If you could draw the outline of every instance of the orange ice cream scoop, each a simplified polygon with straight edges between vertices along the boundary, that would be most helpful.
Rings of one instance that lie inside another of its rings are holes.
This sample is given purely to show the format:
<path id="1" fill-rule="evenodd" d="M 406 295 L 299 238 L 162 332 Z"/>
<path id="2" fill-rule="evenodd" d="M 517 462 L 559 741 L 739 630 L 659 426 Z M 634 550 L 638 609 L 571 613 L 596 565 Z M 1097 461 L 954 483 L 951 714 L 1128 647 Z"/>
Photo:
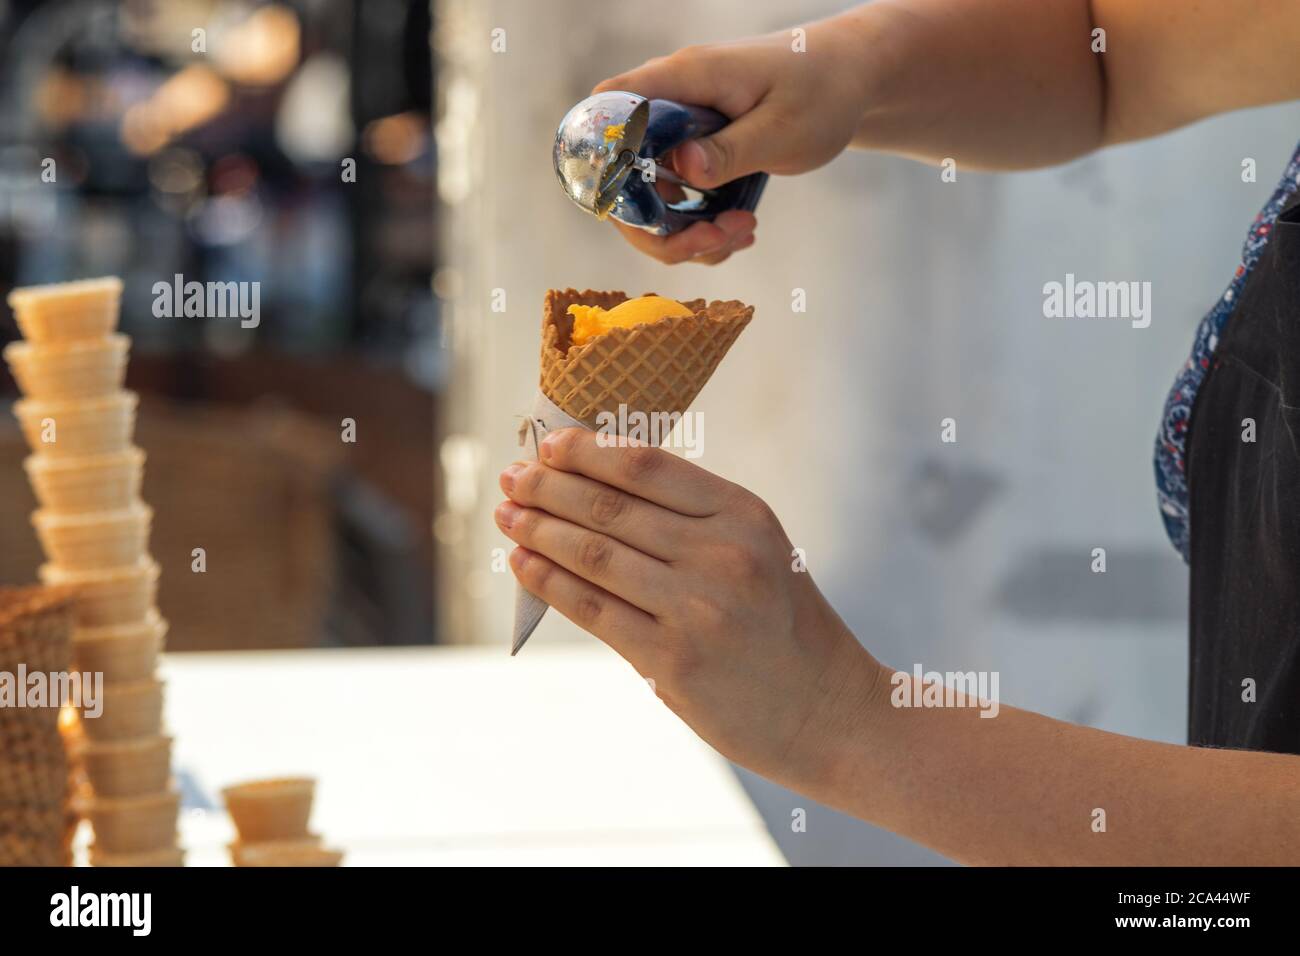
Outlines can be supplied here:
<path id="1" fill-rule="evenodd" d="M 675 300 L 652 295 L 626 300 L 613 308 L 606 310 L 598 306 L 570 305 L 566 311 L 575 319 L 570 344 L 580 346 L 614 328 L 628 328 L 638 325 L 651 323 L 667 317 L 686 317 L 693 314 L 690 309 Z"/>

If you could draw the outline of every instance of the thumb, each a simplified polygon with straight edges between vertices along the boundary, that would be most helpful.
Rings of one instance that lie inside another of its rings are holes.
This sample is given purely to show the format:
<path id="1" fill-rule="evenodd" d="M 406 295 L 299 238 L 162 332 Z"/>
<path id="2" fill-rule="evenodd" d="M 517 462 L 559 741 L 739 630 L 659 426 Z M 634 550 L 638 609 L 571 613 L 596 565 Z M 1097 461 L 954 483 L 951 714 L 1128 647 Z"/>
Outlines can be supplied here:
<path id="1" fill-rule="evenodd" d="M 761 171 L 775 159 L 775 146 L 760 108 L 744 115 L 713 135 L 684 143 L 673 151 L 673 165 L 678 174 L 690 184 L 704 188 L 714 188 L 751 173 Z"/>

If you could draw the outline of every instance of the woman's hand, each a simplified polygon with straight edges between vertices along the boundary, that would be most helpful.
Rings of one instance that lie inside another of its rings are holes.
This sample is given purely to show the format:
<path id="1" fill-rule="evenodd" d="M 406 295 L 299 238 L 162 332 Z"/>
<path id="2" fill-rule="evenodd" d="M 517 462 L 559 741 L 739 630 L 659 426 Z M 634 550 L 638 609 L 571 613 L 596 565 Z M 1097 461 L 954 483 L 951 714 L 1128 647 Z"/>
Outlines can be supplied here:
<path id="1" fill-rule="evenodd" d="M 611 445 L 591 430 L 568 429 L 550 433 L 541 444 L 539 462 L 513 464 L 501 474 L 501 486 L 509 498 L 495 512 L 499 526 L 519 546 L 511 556 L 511 566 L 522 585 L 621 654 L 652 686 L 661 699 L 719 752 L 773 780 L 815 791 L 843 755 L 837 749 L 887 684 L 887 677 L 831 609 L 805 571 L 797 570 L 792 545 L 766 504 L 745 490 L 655 447 Z"/>
<path id="2" fill-rule="evenodd" d="M 715 135 L 683 143 L 669 159 L 673 170 L 691 185 L 709 189 L 757 171 L 786 175 L 809 171 L 827 163 L 847 147 L 864 110 L 862 43 L 853 48 L 854 25 L 831 20 L 806 26 L 800 50 L 792 30 L 736 42 L 688 47 L 602 82 L 592 92 L 617 90 L 716 109 L 734 121 Z M 668 265 L 686 261 L 714 264 L 753 244 L 757 222 L 754 214 L 734 209 L 665 238 L 613 221 L 632 246 Z"/>

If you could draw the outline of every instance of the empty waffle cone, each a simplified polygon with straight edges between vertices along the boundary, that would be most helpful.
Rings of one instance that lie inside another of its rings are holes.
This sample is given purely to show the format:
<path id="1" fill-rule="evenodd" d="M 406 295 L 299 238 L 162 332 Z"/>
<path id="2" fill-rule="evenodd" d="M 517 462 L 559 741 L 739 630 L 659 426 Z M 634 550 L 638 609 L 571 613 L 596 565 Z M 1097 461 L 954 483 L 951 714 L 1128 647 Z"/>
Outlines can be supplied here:
<path id="1" fill-rule="evenodd" d="M 53 344 L 12 343 L 4 348 L 3 354 L 21 391 L 27 398 L 43 401 L 62 401 L 106 396 L 121 389 L 125 378 L 130 339 L 124 335 L 113 335 L 100 338 Z"/>
<path id="2" fill-rule="evenodd" d="M 94 829 L 96 847 L 105 854 L 130 854 L 175 848 L 177 840 L 177 818 L 179 807 L 178 791 L 170 790 L 147 795 L 113 798 L 96 796 L 85 803 L 85 814 L 90 820 Z"/>
<path id="3" fill-rule="evenodd" d="M 94 628 L 80 628 L 73 632 L 73 653 L 76 669 L 83 672 L 102 673 L 104 681 L 111 683 L 137 681 L 152 676 L 169 624 L 152 608 L 144 619 L 128 624 Z"/>
<path id="4" fill-rule="evenodd" d="M 118 740 L 90 740 L 77 751 L 94 794 L 100 797 L 127 797 L 159 792 L 166 789 L 170 776 L 172 738 L 162 735 Z"/>
<path id="5" fill-rule="evenodd" d="M 111 334 L 117 327 L 123 283 L 118 277 L 105 277 L 54 284 L 15 288 L 7 298 L 23 337 L 29 341 L 40 344 L 98 338 Z"/>
<path id="6" fill-rule="evenodd" d="M 337 867 L 342 863 L 343 851 L 323 847 L 311 841 L 273 841 L 261 843 L 232 845 L 231 850 L 232 861 L 236 867 Z"/>
<path id="7" fill-rule="evenodd" d="M 75 608 L 78 626 L 97 627 L 126 624 L 143 620 L 155 603 L 160 569 L 156 562 L 146 558 L 133 565 L 95 570 L 76 571 L 45 563 L 37 570 L 41 580 L 48 585 L 62 585 L 72 588 L 77 596 Z"/>
<path id="8" fill-rule="evenodd" d="M 84 512 L 69 514 L 43 509 L 33 512 L 32 523 L 46 556 L 52 563 L 71 571 L 116 567 L 137 564 L 146 554 L 153 512 L 148 506 L 137 502 L 123 509 L 101 512 Z"/>
<path id="9" fill-rule="evenodd" d="M 248 782 L 223 789 L 226 805 L 243 844 L 272 841 L 297 840 L 308 837 L 308 826 L 314 794 L 315 780 L 308 778 L 281 778 Z"/>
<path id="10" fill-rule="evenodd" d="M 113 853 L 102 850 L 98 844 L 92 844 L 89 851 L 89 860 L 92 867 L 140 867 L 151 868 L 184 866 L 184 851 L 176 846 L 131 853 Z"/>
<path id="11" fill-rule="evenodd" d="M 45 456 L 85 457 L 125 452 L 131 448 L 139 396 L 134 393 L 123 391 L 108 396 L 82 400 L 49 402 L 26 399 L 14 403 L 13 409 L 25 438 L 33 453 Z"/>
<path id="12" fill-rule="evenodd" d="M 25 458 L 23 465 L 37 498 L 43 508 L 66 514 L 112 511 L 129 507 L 138 500 L 141 488 L 145 456 L 141 449 L 133 447 L 121 452 L 83 457 L 54 456 L 35 454 Z"/>
<path id="13" fill-rule="evenodd" d="M 322 841 L 321 835 L 316 833 L 309 833 L 298 839 L 266 841 L 257 843 L 249 843 L 236 840 L 227 845 L 234 866 L 244 866 L 243 857 L 246 850 L 310 850 L 320 848 Z"/>
<path id="14" fill-rule="evenodd" d="M 102 700 L 94 702 L 93 706 L 82 706 L 80 724 L 88 747 L 94 743 L 156 736 L 161 732 L 164 694 L 164 683 L 155 677 L 120 683 L 102 683 Z M 98 716 L 92 716 L 98 710 Z"/>
<path id="15" fill-rule="evenodd" d="M 623 292 L 567 291 L 548 290 L 544 303 L 540 368 L 540 395 L 522 434 L 527 455 L 536 458 L 536 444 L 546 431 L 579 423 L 593 429 L 608 421 L 618 425 L 627 419 L 622 413 L 672 417 L 686 411 L 750 320 L 754 308 L 738 301 L 684 301 L 692 315 L 666 318 L 628 328 L 613 328 L 579 346 L 572 346 L 573 317 L 566 310 L 576 304 L 612 309 L 628 298 Z M 522 587 L 517 587 L 511 653 L 517 653 L 543 617 L 548 605 Z"/>

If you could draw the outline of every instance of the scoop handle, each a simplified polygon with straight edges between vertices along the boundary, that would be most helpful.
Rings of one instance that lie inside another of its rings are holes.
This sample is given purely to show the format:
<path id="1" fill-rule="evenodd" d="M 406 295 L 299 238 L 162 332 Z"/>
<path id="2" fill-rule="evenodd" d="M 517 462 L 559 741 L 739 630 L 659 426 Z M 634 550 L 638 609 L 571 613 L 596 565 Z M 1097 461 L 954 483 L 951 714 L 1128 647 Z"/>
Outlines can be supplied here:
<path id="1" fill-rule="evenodd" d="M 633 181 L 625 196 L 628 202 L 617 216 L 624 221 L 660 235 L 672 234 L 698 221 L 711 221 L 722 212 L 732 209 L 754 211 L 769 175 L 760 172 L 742 177 L 709 191 L 700 203 L 690 208 L 674 208 L 657 195 L 652 186 Z M 646 131 L 639 154 L 644 159 L 658 159 L 687 141 L 711 135 L 726 127 L 732 121 L 723 114 L 710 108 L 657 99 L 650 101 Z"/>

